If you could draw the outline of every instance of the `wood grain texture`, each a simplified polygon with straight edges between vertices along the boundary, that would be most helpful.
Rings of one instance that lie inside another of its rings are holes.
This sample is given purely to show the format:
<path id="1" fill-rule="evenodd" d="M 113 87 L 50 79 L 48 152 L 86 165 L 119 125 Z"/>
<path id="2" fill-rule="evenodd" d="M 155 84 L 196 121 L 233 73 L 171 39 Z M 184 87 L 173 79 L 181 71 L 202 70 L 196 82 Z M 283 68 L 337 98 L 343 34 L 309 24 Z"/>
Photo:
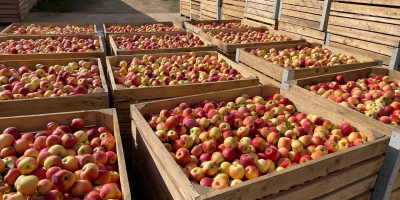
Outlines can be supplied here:
<path id="1" fill-rule="evenodd" d="M 331 6 L 331 10 L 336 11 L 351 13 L 353 13 L 367 15 L 379 17 L 384 17 L 396 19 L 400 19 L 400 14 L 398 11 L 399 8 L 385 7 L 366 5 L 353 4 L 338 2 L 332 2 Z"/>
<path id="2" fill-rule="evenodd" d="M 355 39 L 347 37 L 340 36 L 335 34 L 331 34 L 330 40 L 334 42 L 335 42 L 347 45 L 352 47 L 359 48 L 374 52 L 385 55 L 390 56 L 392 55 L 393 47 L 388 46 L 375 43 L 357 39 Z"/>

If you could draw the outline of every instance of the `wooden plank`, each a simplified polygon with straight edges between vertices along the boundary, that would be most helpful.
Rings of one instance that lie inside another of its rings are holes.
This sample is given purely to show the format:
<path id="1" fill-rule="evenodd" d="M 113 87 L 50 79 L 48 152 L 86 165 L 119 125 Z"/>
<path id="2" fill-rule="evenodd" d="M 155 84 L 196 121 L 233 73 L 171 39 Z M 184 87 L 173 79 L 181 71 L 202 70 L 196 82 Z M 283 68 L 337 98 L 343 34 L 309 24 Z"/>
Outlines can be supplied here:
<path id="1" fill-rule="evenodd" d="M 293 17 L 285 15 L 282 15 L 280 21 L 289 23 L 294 24 L 301 26 L 309 27 L 309 28 L 318 30 L 320 26 L 320 22 L 312 21 L 304 19 L 298 18 Z"/>
<path id="2" fill-rule="evenodd" d="M 372 192 L 368 191 L 366 192 L 365 192 L 354 197 L 349 200 L 370 200 L 370 198 L 372 194 Z"/>
<path id="3" fill-rule="evenodd" d="M 334 25 L 344 27 L 350 27 L 356 29 L 366 30 L 368 31 L 384 33 L 386 34 L 400 36 L 400 32 L 399 25 L 383 23 L 379 22 L 369 21 L 357 19 L 341 17 L 337 16 L 330 16 L 329 19 L 329 24 L 328 29 L 330 25 Z"/>
<path id="4" fill-rule="evenodd" d="M 387 24 L 400 24 L 400 20 L 387 18 L 382 18 L 374 16 L 362 15 L 350 13 L 344 13 L 330 10 L 330 16 L 334 16 L 343 17 L 354 19 L 365 20 L 376 22 L 381 22 Z"/>
<path id="5" fill-rule="evenodd" d="M 329 194 L 328 194 L 315 199 L 318 200 L 323 200 L 321 199 L 327 200 L 348 199 L 349 199 L 365 192 L 366 192 L 374 187 L 376 180 L 378 176 L 377 174 L 373 174 L 363 179 L 337 190 Z"/>
<path id="6" fill-rule="evenodd" d="M 390 198 L 389 196 L 389 200 L 396 200 L 400 199 L 400 189 L 398 189 L 392 192 Z"/>
<path id="7" fill-rule="evenodd" d="M 332 2 L 331 9 L 331 10 L 343 12 L 353 13 L 367 15 L 381 17 L 385 17 L 389 18 L 400 19 L 400 13 L 398 12 L 398 8 L 384 7 L 365 5 L 352 4 L 346 3 L 336 2 Z"/>
<path id="8" fill-rule="evenodd" d="M 273 17 L 273 12 L 271 11 L 272 12 L 261 10 L 260 10 L 252 8 L 247 8 L 246 14 L 247 13 L 255 15 L 262 17 L 268 18 L 272 19 Z"/>
<path id="9" fill-rule="evenodd" d="M 226 4 L 229 4 L 241 7 L 243 7 L 244 9 L 245 5 L 245 1 L 241 0 L 223 0 L 222 3 L 222 7 L 226 6 Z"/>
<path id="10" fill-rule="evenodd" d="M 318 15 L 322 15 L 323 10 L 319 8 L 305 7 L 303 7 L 308 5 L 305 5 L 301 6 L 297 5 L 283 4 L 283 8 L 281 9 L 296 11 L 304 13 L 309 13 Z M 283 2 L 285 2 L 284 0 Z"/>
<path id="11" fill-rule="evenodd" d="M 243 11 L 239 11 L 226 8 L 224 8 L 223 10 L 222 8 L 222 13 L 223 15 L 227 15 L 238 18 L 243 18 L 244 13 L 244 9 Z"/>
<path id="12" fill-rule="evenodd" d="M 300 18 L 312 21 L 320 22 L 321 20 L 321 15 L 312 14 L 303 12 L 296 11 L 284 9 L 283 8 L 281 14 L 283 15 L 287 15 L 293 17 Z"/>
<path id="13" fill-rule="evenodd" d="M 319 39 L 324 40 L 325 38 L 325 32 L 320 31 L 305 27 L 299 26 L 295 25 L 297 24 L 292 24 L 280 21 L 278 29 L 281 30 L 292 32 L 302 35 L 304 35 Z"/>
<path id="14" fill-rule="evenodd" d="M 285 4 L 290 4 L 299 6 L 303 6 L 317 8 L 322 10 L 324 5 L 324 1 L 318 0 L 283 0 L 283 6 L 285 6 Z"/>
<path id="15" fill-rule="evenodd" d="M 392 56 L 393 47 L 388 46 L 360 40 L 346 37 L 340 36 L 335 34 L 331 34 L 330 40 L 336 42 L 354 47 L 368 50 L 374 52 L 390 56 L 391 54 Z"/>
<path id="16" fill-rule="evenodd" d="M 391 46 L 394 47 L 399 47 L 400 45 L 400 37 L 398 36 L 392 36 L 384 34 L 371 32 L 352 28 L 343 27 L 331 25 L 329 26 L 327 32 L 332 33 L 338 35 L 345 36 L 361 40 L 365 40 L 365 41 L 378 43 Z"/>
<path id="17" fill-rule="evenodd" d="M 383 5 L 390 6 L 400 6 L 400 2 L 398 1 L 379 0 L 332 0 L 335 1 L 345 2 L 356 3 L 373 4 Z"/>
<path id="18" fill-rule="evenodd" d="M 251 67 L 242 63 L 240 63 L 238 64 L 245 68 L 251 73 L 255 75 L 259 78 L 259 82 L 262 84 L 267 85 L 265 84 L 270 84 L 275 86 L 280 87 L 281 83 L 279 81 L 275 80 L 272 78 L 266 75 Z"/>
<path id="19" fill-rule="evenodd" d="M 244 13 L 244 18 L 247 18 L 259 21 L 264 23 L 268 23 L 274 25 L 275 25 L 276 21 L 277 20 L 272 19 L 272 17 L 271 16 L 267 18 L 265 17 L 260 16 L 249 13 L 244 12 L 246 13 Z"/>
<path id="20" fill-rule="evenodd" d="M 379 171 L 383 161 L 384 156 L 378 156 L 339 171 L 329 174 L 328 175 L 306 183 L 301 185 L 298 187 L 283 191 L 277 194 L 267 198 L 268 200 L 289 199 L 304 200 L 313 199 L 324 195 L 330 193 L 347 185 L 351 184 L 370 175 L 375 174 Z M 343 193 L 340 190 L 339 193 Z M 351 176 L 348 175 L 351 174 Z"/>
<path id="21" fill-rule="evenodd" d="M 248 2 L 247 5 L 247 9 L 251 8 L 253 9 L 266 11 L 271 12 L 273 12 L 274 8 L 273 2 L 272 2 L 269 4 L 261 4 L 250 2 Z"/>
<path id="22" fill-rule="evenodd" d="M 240 20 L 241 18 L 240 17 L 236 17 L 224 14 L 222 14 L 222 20 Z"/>

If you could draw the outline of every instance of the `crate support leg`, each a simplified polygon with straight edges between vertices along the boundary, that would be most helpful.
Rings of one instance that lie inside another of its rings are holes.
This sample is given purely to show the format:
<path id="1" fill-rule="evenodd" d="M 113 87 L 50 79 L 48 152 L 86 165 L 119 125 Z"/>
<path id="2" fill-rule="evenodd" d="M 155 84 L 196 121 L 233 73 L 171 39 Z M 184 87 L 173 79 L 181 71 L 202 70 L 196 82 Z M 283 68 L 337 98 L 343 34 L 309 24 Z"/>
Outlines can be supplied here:
<path id="1" fill-rule="evenodd" d="M 247 12 L 247 6 L 248 0 L 246 0 L 245 3 L 245 12 Z"/>
<path id="2" fill-rule="evenodd" d="M 276 20 L 280 18 L 280 13 L 281 1 L 283 0 L 275 0 L 274 5 L 273 15 L 272 19 Z"/>
<path id="3" fill-rule="evenodd" d="M 202 20 L 202 16 L 201 18 L 202 14 L 201 16 L 202 6 L 202 0 L 200 0 L 200 20 Z"/>
<path id="4" fill-rule="evenodd" d="M 217 20 L 222 20 L 222 6 L 220 6 L 221 4 L 221 0 L 217 0 Z"/>
<path id="5" fill-rule="evenodd" d="M 293 80 L 294 78 L 295 70 L 290 70 L 284 69 L 284 70 L 281 83 L 281 87 L 284 89 L 289 90 L 290 85 L 286 83 L 286 81 Z"/>
<path id="6" fill-rule="evenodd" d="M 192 19 L 192 1 L 190 1 L 190 22 Z"/>
<path id="7" fill-rule="evenodd" d="M 240 52 L 239 48 L 236 49 L 235 62 L 238 63 L 239 63 L 239 60 Z"/>
<path id="8" fill-rule="evenodd" d="M 399 171 L 400 165 L 400 133 L 393 131 L 391 137 L 387 151 L 381 168 L 379 174 L 371 199 L 372 200 L 388 200 L 391 194 L 393 184 L 396 178 Z"/>
<path id="9" fill-rule="evenodd" d="M 324 45 L 325 45 L 329 46 L 331 34 L 329 33 L 327 33 L 325 37 L 325 40 Z"/>
<path id="10" fill-rule="evenodd" d="M 186 29 L 185 24 L 184 26 L 184 21 L 182 21 L 182 28 L 185 29 Z"/>
<path id="11" fill-rule="evenodd" d="M 398 69 L 399 64 L 400 60 L 400 48 L 396 47 L 394 48 L 393 49 L 392 56 L 390 61 L 389 68 L 390 69 L 397 71 Z"/>
<path id="12" fill-rule="evenodd" d="M 329 16 L 331 5 L 332 0 L 325 0 L 324 3 L 323 11 L 321 21 L 319 30 L 322 31 L 326 31 L 328 23 Z"/>

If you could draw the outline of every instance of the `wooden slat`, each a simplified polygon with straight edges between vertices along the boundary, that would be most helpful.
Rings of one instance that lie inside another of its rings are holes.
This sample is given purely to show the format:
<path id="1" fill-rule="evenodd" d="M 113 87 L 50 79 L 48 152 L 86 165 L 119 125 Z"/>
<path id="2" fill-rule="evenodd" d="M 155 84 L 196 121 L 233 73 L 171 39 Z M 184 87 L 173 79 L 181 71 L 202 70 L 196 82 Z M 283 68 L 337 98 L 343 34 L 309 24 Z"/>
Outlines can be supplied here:
<path id="1" fill-rule="evenodd" d="M 390 56 L 392 55 L 393 47 L 382 45 L 366 41 L 359 40 L 341 36 L 335 34 L 331 34 L 330 40 L 336 42 L 354 47 L 368 50 L 374 52 Z"/>
<path id="2" fill-rule="evenodd" d="M 345 2 L 356 3 L 373 4 L 381 5 L 394 6 L 400 6 L 400 1 L 381 0 L 332 0 L 335 1 Z"/>
<path id="3" fill-rule="evenodd" d="M 323 40 L 325 39 L 325 32 L 323 32 L 309 28 L 296 25 L 296 24 L 285 23 L 285 22 L 280 21 L 279 24 L 279 30 L 282 30 L 296 33 L 302 35 L 311 36 L 311 37 Z"/>
<path id="4" fill-rule="evenodd" d="M 226 8 L 224 8 L 223 10 L 222 8 L 222 13 L 223 15 L 227 15 L 235 17 L 240 19 L 243 18 L 244 10 L 244 8 L 242 11 L 234 10 Z"/>
<path id="5" fill-rule="evenodd" d="M 383 160 L 384 156 L 378 156 L 352 166 L 338 171 L 312 181 L 303 184 L 298 187 L 287 190 L 279 193 L 265 199 L 269 200 L 292 199 L 300 200 L 304 200 L 313 199 L 324 195 L 330 193 L 347 185 L 351 184 L 370 175 L 375 174 L 380 170 Z M 343 191 L 339 191 L 340 194 Z M 351 174 L 351 176 L 348 175 Z"/>
<path id="6" fill-rule="evenodd" d="M 264 17 L 256 15 L 249 13 L 244 13 L 244 18 L 247 18 L 255 20 L 262 22 L 271 24 L 275 25 L 276 20 L 273 20 L 272 17 L 272 13 L 271 16 L 266 18 L 267 17 Z"/>
<path id="7" fill-rule="evenodd" d="M 392 191 L 396 190 L 400 188 L 400 174 L 399 172 L 393 184 Z"/>
<path id="8" fill-rule="evenodd" d="M 281 82 L 273 79 L 273 78 L 270 77 L 255 69 L 249 66 L 244 64 L 245 63 L 240 63 L 238 64 L 245 68 L 251 73 L 255 75 L 259 78 L 259 82 L 262 84 L 270 84 L 279 87 L 281 86 Z"/>
<path id="9" fill-rule="evenodd" d="M 318 0 L 283 0 L 283 6 L 284 8 L 285 4 L 291 4 L 299 6 L 313 7 L 314 8 L 323 9 L 324 3 L 324 1 Z"/>
<path id="10" fill-rule="evenodd" d="M 374 22 L 380 22 L 390 24 L 400 24 L 400 20 L 394 19 L 375 17 L 377 16 L 362 15 L 349 13 L 344 13 L 330 10 L 330 16 L 334 16 L 350 18 L 353 19 L 366 20 Z"/>
<path id="11" fill-rule="evenodd" d="M 332 2 L 331 6 L 331 10 L 343 12 L 353 13 L 381 17 L 400 19 L 400 12 L 397 11 L 400 9 L 396 8 L 384 7 L 365 5 L 361 5 L 345 3 L 337 2 Z"/>
<path id="12" fill-rule="evenodd" d="M 275 11 L 274 10 L 274 5 L 272 4 L 273 5 L 267 4 L 261 4 L 249 2 L 247 4 L 247 9 L 251 8 L 253 9 L 266 11 L 271 12 Z"/>
<path id="13" fill-rule="evenodd" d="M 229 4 L 242 7 L 244 8 L 245 6 L 245 1 L 241 0 L 223 0 L 222 3 L 222 7 L 226 6 L 225 5 L 225 4 Z"/>
<path id="14" fill-rule="evenodd" d="M 302 6 L 308 6 L 306 5 L 301 6 L 297 5 L 283 4 L 283 9 L 288 10 L 296 11 L 304 13 L 305 11 L 305 13 L 309 13 L 313 14 L 322 15 L 323 10 L 319 8 L 305 7 Z"/>
<path id="15" fill-rule="evenodd" d="M 349 200 L 370 200 L 371 196 L 372 196 L 372 192 L 368 191 L 366 192 L 365 192 L 354 197 Z"/>
<path id="16" fill-rule="evenodd" d="M 330 16 L 329 18 L 329 22 L 328 29 L 330 25 L 335 25 L 345 27 L 350 27 L 356 29 L 366 30 L 368 31 L 385 33 L 386 34 L 400 36 L 400 32 L 399 25 L 383 23 L 381 22 L 377 22 L 362 20 L 351 18 L 347 18 L 335 16 Z M 400 20 L 398 20 L 399 22 L 400 24 Z"/>
<path id="17" fill-rule="evenodd" d="M 393 191 L 390 196 L 389 199 L 390 200 L 396 200 L 400 199 L 400 189 L 396 189 L 398 190 Z"/>
<path id="18" fill-rule="evenodd" d="M 321 15 L 312 14 L 303 12 L 296 11 L 284 9 L 282 9 L 282 15 L 287 15 L 293 17 L 300 18 L 312 21 L 320 22 L 321 20 Z"/>
<path id="19" fill-rule="evenodd" d="M 284 22 L 290 23 L 292 24 L 296 24 L 296 25 L 308 27 L 312 29 L 319 29 L 320 25 L 320 22 L 312 21 L 304 19 L 298 18 L 293 17 L 285 15 L 282 15 L 281 17 L 281 21 Z"/>

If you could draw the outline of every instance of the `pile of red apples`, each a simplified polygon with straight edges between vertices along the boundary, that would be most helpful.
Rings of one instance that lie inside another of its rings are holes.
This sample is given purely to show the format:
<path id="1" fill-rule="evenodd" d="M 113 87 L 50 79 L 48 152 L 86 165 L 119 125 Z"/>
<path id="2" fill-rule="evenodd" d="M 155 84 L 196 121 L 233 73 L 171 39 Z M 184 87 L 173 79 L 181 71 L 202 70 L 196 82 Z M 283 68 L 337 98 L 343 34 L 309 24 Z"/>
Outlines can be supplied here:
<path id="1" fill-rule="evenodd" d="M 88 34 L 95 33 L 95 31 L 94 26 L 82 26 L 68 25 L 64 26 L 52 25 L 43 26 L 36 24 L 24 24 L 26 25 L 17 26 L 13 26 L 11 31 L 10 31 L 6 34 Z"/>
<path id="2" fill-rule="evenodd" d="M 133 50 L 156 49 L 178 48 L 193 47 L 199 47 L 204 46 L 204 42 L 197 36 L 193 34 L 186 34 L 182 35 L 178 33 L 177 35 L 172 35 L 166 34 L 163 36 L 146 36 L 148 37 L 136 35 L 130 37 L 122 36 L 117 37 L 115 41 L 117 48 L 121 50 Z"/>
<path id="3" fill-rule="evenodd" d="M 134 58 L 128 61 L 121 61 L 117 67 L 112 67 L 115 83 L 129 88 L 174 85 L 190 84 L 210 82 L 227 81 L 245 79 L 239 72 L 227 63 L 224 59 L 209 55 L 201 56 L 196 56 L 196 52 L 192 52 L 187 55 L 178 56 L 174 55 L 170 57 L 158 57 L 151 55 L 145 55 L 142 59 Z"/>
<path id="4" fill-rule="evenodd" d="M 275 48 L 271 48 L 269 51 L 257 49 L 250 52 L 253 55 L 263 58 L 268 61 L 285 68 L 291 68 L 295 69 L 306 68 L 312 68 L 326 66 L 330 66 L 348 64 L 362 63 L 367 61 L 358 60 L 352 56 L 348 56 L 344 54 L 338 53 L 334 53 L 328 49 L 319 47 L 312 48 L 299 45 L 297 48 L 292 48 L 281 50 L 276 50 Z"/>
<path id="5" fill-rule="evenodd" d="M 239 44 L 258 43 L 272 42 L 281 41 L 288 41 L 292 40 L 289 36 L 277 35 L 272 34 L 267 31 L 264 32 L 260 31 L 255 31 L 250 30 L 246 31 L 239 31 L 221 32 L 216 34 L 209 32 L 207 32 L 207 34 L 223 42 L 231 44 Z"/>
<path id="6" fill-rule="evenodd" d="M 108 32 L 115 33 L 119 33 L 138 32 L 156 32 L 177 31 L 181 31 L 182 29 L 178 27 L 170 27 L 160 23 L 156 24 L 136 26 L 127 25 L 125 26 L 111 26 L 108 28 L 107 29 Z"/>
<path id="7" fill-rule="evenodd" d="M 37 64 L 33 67 L 22 66 L 17 69 L 0 63 L 0 100 L 25 99 L 47 97 L 70 96 L 70 95 L 87 94 L 93 93 L 97 91 L 101 91 L 103 87 L 100 75 L 99 67 L 88 61 L 82 60 L 77 63 L 71 62 L 65 66 L 59 65 L 49 66 L 41 64 Z"/>
<path id="8" fill-rule="evenodd" d="M 332 82 L 322 83 L 310 86 L 310 85 L 305 86 L 306 89 L 323 97 L 340 104 L 341 105 L 360 112 L 371 118 L 376 119 L 386 124 L 399 125 L 400 111 L 400 92 L 399 87 L 400 81 L 392 80 L 387 76 L 371 73 L 367 77 L 353 81 L 348 81 L 342 76 L 337 76 Z"/>
<path id="9" fill-rule="evenodd" d="M 117 165 L 116 142 L 113 135 L 107 127 L 89 126 L 85 126 L 85 121 L 78 118 L 74 118 L 69 125 L 60 125 L 55 122 L 49 122 L 42 132 L 34 133 L 21 133 L 16 127 L 10 127 L 4 130 L 0 137 L 0 169 L 1 175 L 0 194 L 0 198 L 6 200 L 64 200 L 74 200 L 85 199 L 89 200 L 121 199 L 122 195 L 119 183 L 120 178 Z"/>
<path id="10" fill-rule="evenodd" d="M 239 22 L 221 23 L 217 22 L 213 22 L 209 24 L 200 23 L 195 26 L 204 29 L 228 29 L 245 28 L 251 28 L 252 26 L 250 25 L 242 24 Z"/>
<path id="11" fill-rule="evenodd" d="M 185 102 L 170 110 L 163 109 L 159 114 L 149 114 L 144 116 L 150 126 L 173 158 L 193 184 L 197 184 L 218 189 L 222 189 L 252 179 L 301 164 L 366 142 L 367 138 L 363 133 L 356 131 L 348 122 L 338 125 L 317 115 L 298 112 L 288 99 L 279 94 L 264 99 L 258 95 L 252 99 L 246 94 L 239 96 L 234 102 L 223 102 L 205 101 L 189 106 Z"/>
<path id="12" fill-rule="evenodd" d="M 57 37 L 55 38 L 50 37 L 43 39 L 31 39 L 9 40 L 0 43 L 0 54 L 25 54 L 48 53 L 62 53 L 91 52 L 100 50 L 100 40 L 85 39 L 81 39 L 77 37 Z"/>

